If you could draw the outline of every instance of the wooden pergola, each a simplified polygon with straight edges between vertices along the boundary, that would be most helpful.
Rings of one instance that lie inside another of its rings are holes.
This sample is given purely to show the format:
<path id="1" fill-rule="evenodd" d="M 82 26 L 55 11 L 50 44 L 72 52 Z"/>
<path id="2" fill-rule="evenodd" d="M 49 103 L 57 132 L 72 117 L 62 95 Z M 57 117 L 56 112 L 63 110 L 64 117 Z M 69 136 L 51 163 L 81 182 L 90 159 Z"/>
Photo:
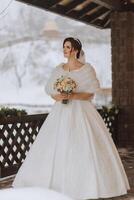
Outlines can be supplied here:
<path id="1" fill-rule="evenodd" d="M 65 16 L 98 28 L 104 29 L 111 28 L 111 36 L 112 58 L 112 99 L 113 103 L 119 106 L 121 110 L 118 125 L 117 138 L 118 136 L 118 146 L 134 146 L 134 0 L 17 0 L 17 1 L 31 5 L 60 15 Z"/>
<path id="2" fill-rule="evenodd" d="M 134 0 L 16 0 L 18 1 L 44 9 L 73 19 L 92 25 L 96 27 L 103 28 L 110 28 L 111 21 L 110 16 L 110 14 L 114 11 L 119 11 L 119 12 L 131 10 L 134 11 Z"/>

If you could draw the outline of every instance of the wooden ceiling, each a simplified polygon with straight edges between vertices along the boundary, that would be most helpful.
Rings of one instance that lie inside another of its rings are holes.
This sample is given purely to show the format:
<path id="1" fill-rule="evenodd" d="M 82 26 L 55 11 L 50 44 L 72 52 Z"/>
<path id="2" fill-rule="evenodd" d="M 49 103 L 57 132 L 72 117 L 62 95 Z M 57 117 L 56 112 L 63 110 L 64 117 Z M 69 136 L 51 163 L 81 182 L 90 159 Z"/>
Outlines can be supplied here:
<path id="1" fill-rule="evenodd" d="M 48 11 L 62 15 L 79 21 L 88 24 L 92 25 L 96 27 L 105 29 L 106 28 L 110 28 L 110 15 L 113 11 L 117 11 L 121 12 L 126 11 L 134 11 L 134 0 L 16 0 L 20 2 L 21 2 L 38 7 Z"/>

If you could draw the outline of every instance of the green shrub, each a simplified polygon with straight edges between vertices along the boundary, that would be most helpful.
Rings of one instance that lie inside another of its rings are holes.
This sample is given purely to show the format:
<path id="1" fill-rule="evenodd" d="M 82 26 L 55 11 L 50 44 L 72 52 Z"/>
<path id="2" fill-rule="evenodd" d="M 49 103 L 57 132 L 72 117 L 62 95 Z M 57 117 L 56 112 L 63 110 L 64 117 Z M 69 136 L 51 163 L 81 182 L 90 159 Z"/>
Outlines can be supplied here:
<path id="1" fill-rule="evenodd" d="M 0 118 L 14 116 L 20 116 L 27 115 L 27 113 L 23 108 L 22 110 L 14 108 L 2 107 L 0 110 Z"/>
<path id="2" fill-rule="evenodd" d="M 108 106 L 103 106 L 98 110 L 99 112 L 103 118 L 108 117 L 110 121 L 113 121 L 115 119 L 119 112 L 119 107 L 113 104 L 112 104 Z"/>

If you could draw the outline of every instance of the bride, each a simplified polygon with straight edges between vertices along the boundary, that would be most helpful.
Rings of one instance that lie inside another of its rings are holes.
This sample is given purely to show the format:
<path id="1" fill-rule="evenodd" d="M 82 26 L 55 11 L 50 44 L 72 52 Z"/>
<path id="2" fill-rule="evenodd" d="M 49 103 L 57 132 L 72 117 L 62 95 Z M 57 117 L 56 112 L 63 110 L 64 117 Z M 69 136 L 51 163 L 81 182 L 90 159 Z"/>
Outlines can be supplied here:
<path id="1" fill-rule="evenodd" d="M 55 102 L 47 118 L 43 124 L 35 141 L 27 155 L 17 174 L 13 183 L 13 187 L 40 187 L 49 188 L 79 200 L 105 198 L 113 197 L 127 194 L 127 192 L 130 188 L 126 173 L 117 150 L 106 126 L 103 120 L 92 102 L 92 99 L 99 89 L 99 83 L 94 68 L 89 63 L 85 63 L 83 57 L 84 59 L 81 41 L 71 37 L 65 39 L 63 42 L 63 48 L 64 56 L 68 59 L 67 63 L 61 63 L 57 66 L 56 66 L 47 82 L 45 89 L 48 95 L 50 95 L 55 101 Z M 54 82 L 62 76 L 69 77 L 74 80 L 77 86 L 75 91 L 69 94 L 61 93 L 54 88 Z M 67 104 L 63 104 L 63 100 L 68 100 Z"/>

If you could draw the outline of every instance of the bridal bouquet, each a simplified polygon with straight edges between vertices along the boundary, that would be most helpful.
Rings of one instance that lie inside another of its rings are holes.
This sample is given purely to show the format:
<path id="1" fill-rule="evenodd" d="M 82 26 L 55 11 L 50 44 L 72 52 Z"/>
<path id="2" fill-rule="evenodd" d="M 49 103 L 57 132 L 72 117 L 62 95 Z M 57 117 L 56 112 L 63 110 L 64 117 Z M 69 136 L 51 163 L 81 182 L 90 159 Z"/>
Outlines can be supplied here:
<path id="1" fill-rule="evenodd" d="M 58 78 L 54 84 L 54 89 L 57 89 L 58 92 L 63 93 L 69 94 L 73 92 L 76 88 L 77 86 L 75 81 L 69 77 L 65 76 L 62 75 L 60 78 Z M 62 100 L 63 105 L 64 104 L 66 104 L 70 101 L 67 99 L 66 99 Z"/>

